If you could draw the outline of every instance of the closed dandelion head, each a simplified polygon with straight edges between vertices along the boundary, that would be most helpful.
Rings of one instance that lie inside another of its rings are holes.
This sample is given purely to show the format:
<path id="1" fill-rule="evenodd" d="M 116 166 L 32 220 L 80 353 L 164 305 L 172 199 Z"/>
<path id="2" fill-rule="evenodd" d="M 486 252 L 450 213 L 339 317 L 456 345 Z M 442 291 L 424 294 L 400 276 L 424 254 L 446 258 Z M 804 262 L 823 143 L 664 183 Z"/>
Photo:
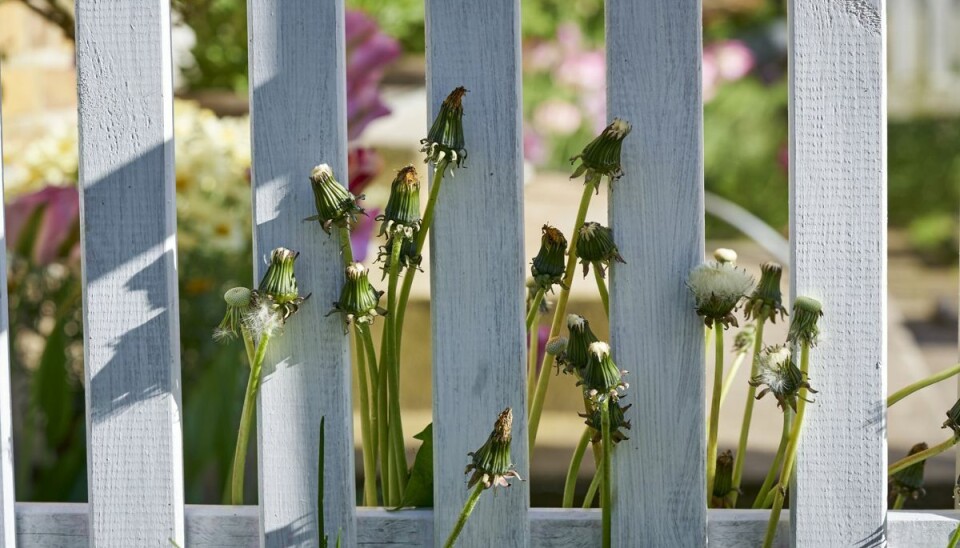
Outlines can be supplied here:
<path id="1" fill-rule="evenodd" d="M 782 268 L 778 263 L 769 262 L 761 265 L 761 275 L 760 280 L 751 295 L 747 298 L 744 308 L 745 318 L 753 318 L 760 322 L 770 321 L 774 324 L 778 315 L 783 318 L 788 314 L 782 304 L 782 298 L 780 286 L 782 272 Z"/>
<path id="2" fill-rule="evenodd" d="M 493 430 L 483 445 L 478 450 L 467 454 L 472 457 L 472 463 L 466 466 L 465 474 L 472 474 L 468 481 L 468 488 L 472 488 L 478 481 L 487 489 L 494 487 L 509 487 L 508 479 L 514 478 L 522 480 L 516 471 L 511 460 L 512 423 L 513 417 L 511 408 L 507 407 L 500 414 L 497 419 Z"/>
<path id="3" fill-rule="evenodd" d="M 738 304 L 747 294 L 753 288 L 754 280 L 745 270 L 741 269 L 730 263 L 707 262 L 698 266 L 691 271 L 687 280 L 687 284 L 694 297 L 696 312 L 701 316 L 708 327 L 712 327 L 715 322 L 727 327 L 731 325 L 738 326 L 737 321 L 733 314 Z"/>
<path id="4" fill-rule="evenodd" d="M 611 359 L 609 345 L 601 340 L 590 344 L 588 348 L 588 360 L 580 382 L 586 393 L 590 394 L 592 398 L 598 401 L 609 397 L 615 400 L 620 397 L 620 392 L 626 389 L 626 385 L 622 379 L 623 373 Z"/>
<path id="5" fill-rule="evenodd" d="M 284 320 L 297 312 L 306 298 L 299 295 L 294 269 L 294 264 L 300 253 L 282 247 L 272 250 L 267 269 L 262 278 L 258 287 L 258 293 L 262 296 L 267 296 L 279 309 Z"/>
<path id="6" fill-rule="evenodd" d="M 406 238 L 412 238 L 419 229 L 421 224 L 420 205 L 420 180 L 414 167 L 410 165 L 399 170 L 391 185 L 390 195 L 384 213 L 375 219 L 382 221 L 380 235 L 389 234 L 399 234 Z"/>
<path id="7" fill-rule="evenodd" d="M 583 267 L 584 276 L 587 276 L 591 264 L 600 271 L 601 277 L 605 277 L 605 269 L 613 262 L 625 263 L 614 242 L 612 230 L 598 223 L 592 222 L 587 222 L 578 230 L 578 241 L 576 249 L 576 255 Z"/>
<path id="8" fill-rule="evenodd" d="M 818 326 L 818 321 L 823 314 L 822 310 L 822 306 L 820 302 L 809 297 L 800 296 L 794 301 L 793 310 L 793 314 L 790 325 L 787 338 L 789 342 L 796 344 L 806 344 L 810 346 L 815 346 L 818 341 L 820 332 Z"/>
<path id="9" fill-rule="evenodd" d="M 714 251 L 713 255 L 716 262 L 723 264 L 724 263 L 736 263 L 738 256 L 737 252 L 735 250 L 727 248 L 718 248 Z"/>
<path id="10" fill-rule="evenodd" d="M 218 341 L 225 341 L 235 338 L 240 334 L 243 327 L 243 319 L 250 309 L 252 298 L 252 293 L 250 289 L 243 287 L 234 287 L 225 292 L 224 297 L 227 306 L 225 314 L 223 319 L 214 331 L 214 339 Z"/>
<path id="11" fill-rule="evenodd" d="M 586 184 L 599 184 L 601 176 L 606 176 L 611 184 L 622 176 L 621 154 L 622 142 L 632 129 L 629 123 L 619 118 L 615 118 L 612 123 L 605 128 L 602 133 L 587 145 L 581 153 L 571 158 L 571 163 L 580 162 L 571 176 L 571 180 L 585 174 Z"/>
<path id="12" fill-rule="evenodd" d="M 960 436 L 960 399 L 946 412 L 947 420 L 943 423 L 942 428 L 949 428 L 954 432 L 954 436 Z"/>
<path id="13" fill-rule="evenodd" d="M 726 450 L 718 455 L 716 461 L 716 468 L 715 481 L 712 495 L 713 501 L 712 508 L 732 508 L 729 496 L 734 492 L 738 491 L 733 484 L 734 459 L 732 451 Z"/>
<path id="14" fill-rule="evenodd" d="M 548 291 L 555 284 L 564 286 L 562 279 L 565 271 L 566 263 L 566 254 L 567 241 L 560 230 L 546 223 L 542 228 L 541 246 L 537 256 L 532 260 L 531 274 L 538 287 Z"/>
<path id="15" fill-rule="evenodd" d="M 567 319 L 568 336 L 565 350 L 556 356 L 556 364 L 566 373 L 581 377 L 588 363 L 590 354 L 589 349 L 590 345 L 598 341 L 598 337 L 592 332 L 588 319 L 576 314 L 568 314 Z"/>
<path id="16" fill-rule="evenodd" d="M 792 353 L 786 345 L 767 346 L 758 357 L 758 374 L 750 380 L 749 384 L 755 387 L 764 387 L 755 398 L 760 399 L 769 392 L 776 398 L 779 407 L 785 410 L 789 408 L 795 411 L 800 389 L 805 388 L 812 393 L 818 392 L 811 388 L 804 375 L 792 359 Z"/>
<path id="17" fill-rule="evenodd" d="M 327 314 L 338 313 L 342 316 L 346 327 L 353 323 L 360 324 L 371 324 L 376 316 L 383 316 L 388 312 L 379 306 L 379 301 L 384 292 L 374 289 L 368 278 L 368 270 L 360 263 L 352 263 L 345 268 L 345 281 L 341 291 L 339 300 L 333 303 L 333 309 Z"/>
<path id="18" fill-rule="evenodd" d="M 464 111 L 462 101 L 468 90 L 461 86 L 453 90 L 444 100 L 426 138 L 421 140 L 421 152 L 426 153 L 425 162 L 433 162 L 435 165 L 442 160 L 445 164 L 460 167 L 467 155 L 462 123 Z"/>
<path id="19" fill-rule="evenodd" d="M 616 403 L 610 405 L 609 409 L 610 415 L 610 423 L 611 441 L 615 444 L 629 439 L 621 429 L 631 429 L 631 422 L 625 418 L 625 412 L 630 408 L 632 404 L 622 405 Z M 594 434 L 591 440 L 594 444 L 602 441 L 601 414 L 599 407 L 593 404 L 590 413 L 582 414 L 578 415 L 586 419 L 585 424 L 589 426 L 594 430 Z"/>
<path id="20" fill-rule="evenodd" d="M 315 167 L 312 171 L 310 177 L 310 183 L 314 195 L 317 214 L 306 219 L 319 221 L 323 230 L 329 234 L 332 226 L 347 228 L 357 220 L 357 216 L 365 213 L 358 203 L 364 196 L 356 197 L 335 179 L 333 172 L 329 165 L 323 164 Z"/>
<path id="21" fill-rule="evenodd" d="M 396 237 L 402 239 L 398 261 L 400 269 L 411 268 L 419 268 L 422 261 L 422 255 L 418 254 L 416 248 L 416 243 L 412 235 L 409 239 L 401 234 L 395 233 L 387 238 L 384 245 L 380 247 L 378 252 L 377 261 L 382 262 L 384 277 L 388 273 L 391 267 L 392 255 L 392 247 Z"/>
<path id="22" fill-rule="evenodd" d="M 899 495 L 915 500 L 923 496 L 926 492 L 924 488 L 924 472 L 926 460 L 922 460 L 893 474 L 890 479 L 890 484 L 891 496 L 895 497 Z M 927 443 L 918 443 L 910 449 L 908 456 L 914 455 L 928 449 Z"/>

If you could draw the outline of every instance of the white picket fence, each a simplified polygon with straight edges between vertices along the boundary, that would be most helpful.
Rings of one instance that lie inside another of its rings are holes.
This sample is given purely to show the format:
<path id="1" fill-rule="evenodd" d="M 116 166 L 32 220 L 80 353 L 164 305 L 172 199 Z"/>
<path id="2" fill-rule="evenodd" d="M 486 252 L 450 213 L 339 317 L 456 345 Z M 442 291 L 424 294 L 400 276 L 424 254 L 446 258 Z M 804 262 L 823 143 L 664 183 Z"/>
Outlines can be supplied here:
<path id="1" fill-rule="evenodd" d="M 328 534 L 342 534 L 346 546 L 431 546 L 445 538 L 467 494 L 463 473 L 467 453 L 486 437 L 492 417 L 507 404 L 516 410 L 513 456 L 523 477 L 529 468 L 525 412 L 524 278 L 520 95 L 520 9 L 518 0 L 427 0 L 428 86 L 431 110 L 457 84 L 469 89 L 465 126 L 471 161 L 444 190 L 431 241 L 436 509 L 393 512 L 355 507 L 348 340 L 321 304 L 335 300 L 343 277 L 334 241 L 301 220 L 314 212 L 307 175 L 314 164 L 327 161 L 342 176 L 346 167 L 343 0 L 249 0 L 255 256 L 280 245 L 304 251 L 298 264 L 299 285 L 315 296 L 272 347 L 258 409 L 259 507 L 184 506 L 169 18 L 169 0 L 77 0 L 77 20 L 88 450 L 89 504 L 13 504 L 8 361 L 0 361 L 0 544 L 7 547 L 318 546 L 318 445 L 320 417 L 326 417 L 325 521 Z M 788 517 L 782 523 L 779 542 L 786 546 L 944 546 L 959 517 L 955 512 L 887 512 L 885 408 L 886 378 L 885 36 L 882 0 L 792 0 L 790 21 L 791 237 L 794 294 L 813 295 L 825 304 L 824 339 L 810 363 L 820 394 L 808 412 Z M 764 511 L 707 510 L 704 505 L 704 374 L 702 329 L 682 280 L 704 253 L 701 78 L 701 8 L 699 0 L 607 0 L 609 113 L 631 120 L 635 129 L 624 145 L 625 176 L 615 188 L 609 219 L 629 268 L 617 269 L 612 282 L 612 352 L 631 370 L 633 434 L 614 454 L 614 534 L 617 547 L 759 546 L 768 514 Z M 596 511 L 529 509 L 528 483 L 519 483 L 478 505 L 461 546 L 599 546 L 599 515 Z M 0 348 L 6 348 L 6 306 L 0 308 Z"/>
<path id="2" fill-rule="evenodd" d="M 960 50 L 960 0 L 889 0 L 888 19 L 890 26 L 889 61 L 890 113 L 897 117 L 923 115 L 956 115 L 960 114 Z"/>

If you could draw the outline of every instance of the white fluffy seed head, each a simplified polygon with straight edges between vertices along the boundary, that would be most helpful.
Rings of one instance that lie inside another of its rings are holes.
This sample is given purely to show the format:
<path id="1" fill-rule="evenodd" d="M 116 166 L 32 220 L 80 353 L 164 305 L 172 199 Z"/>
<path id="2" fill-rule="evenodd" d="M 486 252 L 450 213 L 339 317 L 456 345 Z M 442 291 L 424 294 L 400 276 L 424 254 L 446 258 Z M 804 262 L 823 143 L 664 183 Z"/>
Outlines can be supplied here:
<path id="1" fill-rule="evenodd" d="M 602 341 L 597 341 L 590 344 L 588 348 L 589 352 L 593 353 L 599 360 L 609 355 L 610 351 L 610 348 L 608 344 Z"/>
<path id="2" fill-rule="evenodd" d="M 781 345 L 766 347 L 760 354 L 758 358 L 758 379 L 760 383 L 768 386 L 775 394 L 782 394 L 786 388 L 787 382 L 787 372 L 791 358 L 791 352 L 788 346 Z"/>
<path id="3" fill-rule="evenodd" d="M 688 277 L 687 283 L 693 294 L 698 306 L 708 302 L 711 298 L 716 297 L 725 301 L 729 300 L 736 301 L 750 292 L 754 284 L 753 278 L 745 271 L 736 267 L 731 263 L 708 262 L 700 265 L 693 269 Z"/>
<path id="4" fill-rule="evenodd" d="M 345 272 L 347 277 L 352 280 L 357 280 L 366 273 L 366 269 L 363 264 L 358 262 L 354 262 L 347 266 Z"/>
<path id="5" fill-rule="evenodd" d="M 321 164 L 314 167 L 310 174 L 311 179 L 316 180 L 323 180 L 327 178 L 333 178 L 333 172 L 331 167 L 327 164 Z"/>
<path id="6" fill-rule="evenodd" d="M 579 315 L 575 314 L 569 314 L 567 317 L 567 325 L 568 329 L 573 330 L 583 330 L 585 323 L 585 318 Z"/>
<path id="7" fill-rule="evenodd" d="M 282 325 L 282 318 L 272 305 L 269 299 L 260 299 L 256 306 L 250 309 L 243 319 L 245 325 L 252 335 L 257 339 L 265 335 L 269 336 L 274 334 L 279 330 Z"/>

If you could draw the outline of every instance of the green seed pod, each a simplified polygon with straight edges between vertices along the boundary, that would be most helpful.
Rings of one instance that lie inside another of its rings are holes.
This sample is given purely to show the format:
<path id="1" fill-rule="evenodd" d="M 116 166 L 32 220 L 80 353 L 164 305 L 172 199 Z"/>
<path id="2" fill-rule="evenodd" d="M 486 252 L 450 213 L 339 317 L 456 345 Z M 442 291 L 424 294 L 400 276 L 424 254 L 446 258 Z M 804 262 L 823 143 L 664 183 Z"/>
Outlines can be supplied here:
<path id="1" fill-rule="evenodd" d="M 605 269 L 613 262 L 625 263 L 614 242 L 611 229 L 595 222 L 586 222 L 578 231 L 579 237 L 576 250 L 576 255 L 580 260 L 583 267 L 584 277 L 589 273 L 589 268 L 591 263 L 601 271 L 601 277 L 605 276 Z"/>
<path id="2" fill-rule="evenodd" d="M 499 415 L 493 430 L 486 441 L 477 451 L 467 454 L 472 457 L 472 462 L 466 467 L 465 474 L 472 474 L 468 482 L 468 488 L 472 488 L 476 483 L 481 482 L 486 490 L 492 487 L 509 487 L 508 479 L 513 478 L 522 479 L 515 470 L 511 458 L 512 424 L 513 417 L 511 408 L 507 407 Z"/>
<path id="3" fill-rule="evenodd" d="M 539 287 L 548 290 L 555 284 L 563 286 L 563 277 L 566 266 L 566 252 L 567 240 L 559 229 L 546 224 L 542 228 L 541 246 L 537 256 L 532 260 L 531 274 Z"/>
<path id="4" fill-rule="evenodd" d="M 294 302 L 299 298 L 298 288 L 294 272 L 294 263 L 300 253 L 281 247 L 272 251 L 269 265 L 258 286 L 258 292 L 269 296 L 278 305 Z"/>
<path id="5" fill-rule="evenodd" d="M 224 297 L 227 307 L 224 317 L 214 332 L 214 339 L 220 341 L 236 338 L 241 332 L 243 325 L 243 319 L 250 308 L 252 299 L 252 294 L 251 290 L 245 287 L 234 287 L 225 292 Z"/>
<path id="6" fill-rule="evenodd" d="M 571 180 L 585 174 L 587 183 L 598 184 L 601 176 L 606 176 L 611 184 L 623 175 L 621 160 L 621 154 L 622 142 L 632 129 L 629 123 L 619 118 L 615 118 L 612 123 L 605 128 L 601 134 L 587 145 L 580 154 L 571 158 L 571 163 L 575 163 L 579 159 L 581 163 L 571 176 Z"/>
<path id="7" fill-rule="evenodd" d="M 717 456 L 715 480 L 712 496 L 713 500 L 711 507 L 716 508 L 732 508 L 728 496 L 736 490 L 733 486 L 733 478 L 734 460 L 732 451 L 727 450 Z"/>
<path id="8" fill-rule="evenodd" d="M 599 341 L 591 344 L 588 348 L 589 358 L 586 366 L 583 371 L 581 383 L 588 394 L 593 398 L 603 398 L 609 396 L 616 396 L 620 390 L 624 390 L 628 387 L 622 380 L 622 372 L 613 361 L 610 356 L 610 349 L 607 343 Z"/>
<path id="9" fill-rule="evenodd" d="M 618 404 L 610 404 L 610 423 L 611 441 L 615 444 L 630 439 L 620 429 L 631 429 L 631 422 L 625 418 L 625 412 L 630 408 L 632 404 L 621 406 Z M 591 427 L 595 432 L 591 442 L 598 443 L 602 441 L 601 415 L 599 407 L 594 406 L 589 414 L 580 413 L 579 416 L 586 419 L 585 424 Z"/>
<path id="10" fill-rule="evenodd" d="M 410 165 L 399 170 L 391 185 L 391 191 L 384 213 L 375 219 L 382 222 L 380 232 L 381 236 L 398 230 L 407 238 L 411 238 L 421 226 L 420 203 L 420 180 L 414 167 Z"/>
<path id="11" fill-rule="evenodd" d="M 557 363 L 565 373 L 575 374 L 578 378 L 582 376 L 590 357 L 589 346 L 599 340 L 592 331 L 588 319 L 576 314 L 569 314 L 566 321 L 569 334 L 565 351 L 557 356 Z"/>
<path id="12" fill-rule="evenodd" d="M 371 324 L 376 316 L 384 316 L 388 312 L 379 306 L 379 301 L 384 292 L 375 290 L 369 281 L 367 269 L 360 263 L 352 263 L 345 268 L 345 281 L 341 291 L 339 300 L 333 303 L 333 309 L 327 314 L 338 313 L 343 317 L 346 327 L 352 323 L 363 324 Z"/>
<path id="13" fill-rule="evenodd" d="M 893 474 L 890 479 L 891 495 L 895 497 L 899 495 L 915 500 L 925 495 L 924 482 L 925 460 L 920 461 Z M 908 456 L 914 455 L 928 449 L 927 443 L 918 443 L 910 449 Z"/>
<path id="14" fill-rule="evenodd" d="M 761 275 L 760 280 L 753 292 L 744 305 L 744 312 L 746 319 L 754 318 L 760 322 L 770 321 L 775 324 L 778 313 L 783 318 L 788 314 L 782 304 L 782 298 L 780 286 L 782 272 L 782 268 L 778 263 L 769 262 L 761 265 Z"/>
<path id="15" fill-rule="evenodd" d="M 426 137 L 419 142 L 423 145 L 420 151 L 426 154 L 425 163 L 430 162 L 437 164 L 442 158 L 449 164 L 454 164 L 459 168 L 467 156 L 462 121 L 464 112 L 462 101 L 467 90 L 461 86 L 453 90 L 442 103 L 439 111 Z"/>
<path id="16" fill-rule="evenodd" d="M 335 178 L 329 165 L 323 164 L 315 167 L 310 176 L 310 181 L 314 196 L 317 214 L 306 219 L 319 221 L 324 231 L 329 234 L 332 226 L 346 228 L 356 222 L 358 214 L 365 214 L 359 203 L 364 196 L 356 197 L 340 184 Z"/>
<path id="17" fill-rule="evenodd" d="M 795 300 L 793 308 L 793 317 L 789 329 L 787 340 L 795 344 L 805 343 L 811 346 L 815 346 L 819 336 L 818 319 L 823 316 L 821 303 L 811 298 L 801 296 Z"/>

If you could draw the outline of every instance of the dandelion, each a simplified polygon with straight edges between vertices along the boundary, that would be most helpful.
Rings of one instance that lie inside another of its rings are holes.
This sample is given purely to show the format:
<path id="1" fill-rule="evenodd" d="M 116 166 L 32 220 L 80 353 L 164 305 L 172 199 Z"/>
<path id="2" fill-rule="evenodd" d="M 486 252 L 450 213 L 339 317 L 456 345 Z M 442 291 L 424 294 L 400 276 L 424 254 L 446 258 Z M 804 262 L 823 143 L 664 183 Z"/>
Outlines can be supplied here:
<path id="1" fill-rule="evenodd" d="M 713 499 L 712 508 L 733 508 L 730 502 L 730 495 L 738 490 L 733 483 L 734 459 L 732 451 L 727 450 L 717 456 L 716 461 L 716 474 L 715 481 L 712 493 Z"/>
<path id="2" fill-rule="evenodd" d="M 426 154 L 425 162 L 432 162 L 436 164 L 441 160 L 448 165 L 453 162 L 459 168 L 467 156 L 462 121 L 464 112 L 462 101 L 468 90 L 461 86 L 453 90 L 442 103 L 439 111 L 426 137 L 419 142 L 423 145 L 420 151 Z"/>
<path id="3" fill-rule="evenodd" d="M 923 496 L 926 492 L 924 488 L 924 477 L 925 459 L 903 469 L 891 475 L 890 480 L 890 487 L 891 493 L 895 498 L 893 509 L 901 509 L 907 499 L 916 500 Z M 930 447 L 925 443 L 918 443 L 910 449 L 908 456 L 916 455 L 925 451 Z"/>
<path id="4" fill-rule="evenodd" d="M 568 314 L 566 322 L 569 334 L 564 352 L 557 354 L 556 363 L 565 373 L 575 374 L 578 378 L 582 376 L 590 357 L 589 346 L 599 340 L 592 331 L 588 320 L 582 316 L 575 314 Z"/>
<path id="5" fill-rule="evenodd" d="M 326 164 L 315 166 L 311 173 L 310 181 L 314 196 L 317 214 L 306 219 L 319 221 L 324 231 L 329 234 L 332 226 L 347 228 L 357 221 L 357 215 L 365 214 L 359 203 L 365 196 L 356 197 L 337 181 L 330 166 Z"/>
<path id="6" fill-rule="evenodd" d="M 414 167 L 410 165 L 399 170 L 391 185 L 391 191 L 384 213 L 375 219 L 382 222 L 379 235 L 399 233 L 406 239 L 412 238 L 421 225 L 420 206 L 420 180 Z"/>
<path id="7" fill-rule="evenodd" d="M 227 305 L 227 309 L 223 319 L 214 332 L 213 338 L 218 341 L 224 341 L 236 338 L 240 335 L 243 328 L 243 318 L 249 311 L 252 299 L 252 293 L 250 289 L 243 287 L 235 287 L 226 291 L 224 295 L 224 299 Z"/>
<path id="8" fill-rule="evenodd" d="M 588 144 L 581 153 L 571 158 L 571 164 L 580 159 L 580 164 L 571 176 L 571 180 L 586 173 L 586 180 L 588 184 L 597 184 L 602 176 L 606 176 L 611 184 L 623 175 L 621 160 L 621 154 L 622 142 L 632 129 L 629 123 L 619 118 L 615 118 L 612 123 L 607 126 L 600 135 Z"/>
<path id="9" fill-rule="evenodd" d="M 749 382 L 754 387 L 764 387 L 755 398 L 760 399 L 768 393 L 772 394 L 778 402 L 778 406 L 785 410 L 787 406 L 795 412 L 797 411 L 797 401 L 802 387 L 813 393 L 818 393 L 811 388 L 804 375 L 793 360 L 791 351 L 787 346 L 781 345 L 766 347 L 758 357 L 758 375 L 752 378 Z"/>
<path id="10" fill-rule="evenodd" d="M 731 263 L 708 262 L 698 266 L 691 271 L 687 280 L 687 285 L 693 294 L 697 313 L 703 318 L 706 325 L 711 328 L 716 323 L 725 327 L 738 324 L 733 312 L 739 303 L 753 287 L 755 281 L 746 271 L 735 266 Z"/>
<path id="11" fill-rule="evenodd" d="M 622 375 L 626 372 L 620 370 L 611 358 L 609 345 L 601 340 L 590 344 L 588 348 L 588 360 L 583 372 L 581 384 L 586 392 L 596 399 L 618 398 L 621 390 L 625 390 L 627 386 L 622 379 Z"/>
<path id="12" fill-rule="evenodd" d="M 760 280 L 753 292 L 747 299 L 744 306 L 744 314 L 747 319 L 754 318 L 759 322 L 764 322 L 768 320 L 775 324 L 778 313 L 783 318 L 788 314 L 782 304 L 782 297 L 780 287 L 782 268 L 778 263 L 767 262 L 761 265 L 761 275 Z"/>
<path id="13" fill-rule="evenodd" d="M 576 255 L 580 260 L 583 267 L 584 277 L 589 273 L 591 263 L 598 269 L 601 278 L 604 277 L 606 268 L 613 262 L 625 263 L 614 242 L 612 230 L 596 222 L 586 222 L 579 228 L 579 241 L 576 250 Z"/>
<path id="14" fill-rule="evenodd" d="M 363 324 L 371 324 L 376 316 L 385 316 L 388 312 L 379 306 L 379 301 L 384 292 L 373 289 L 368 278 L 368 270 L 360 263 L 352 263 L 345 268 L 345 275 L 346 279 L 341 291 L 339 300 L 333 303 L 333 309 L 327 314 L 338 313 L 343 317 L 346 327 L 352 323 Z"/>
<path id="15" fill-rule="evenodd" d="M 541 246 L 539 252 L 532 262 L 531 273 L 535 282 L 541 290 L 550 290 L 554 284 L 564 286 L 563 279 L 566 263 L 565 253 L 568 242 L 560 230 L 546 223 L 542 228 Z"/>
<path id="16" fill-rule="evenodd" d="M 793 312 L 793 319 L 791 322 L 788 334 L 788 340 L 793 343 L 798 344 L 802 343 L 811 346 L 815 346 L 818 341 L 820 332 L 817 324 L 819 319 L 823 315 L 821 302 L 808 297 L 799 297 L 794 301 Z"/>
<path id="17" fill-rule="evenodd" d="M 625 413 L 633 404 L 629 404 L 621 406 L 620 403 L 610 406 L 610 424 L 611 440 L 613 444 L 629 439 L 620 429 L 631 429 L 631 422 L 626 419 Z M 594 444 L 602 441 L 602 419 L 599 406 L 595 406 L 593 410 L 589 413 L 581 413 L 579 416 L 586 419 L 585 424 L 591 427 L 595 432 L 591 440 Z"/>

